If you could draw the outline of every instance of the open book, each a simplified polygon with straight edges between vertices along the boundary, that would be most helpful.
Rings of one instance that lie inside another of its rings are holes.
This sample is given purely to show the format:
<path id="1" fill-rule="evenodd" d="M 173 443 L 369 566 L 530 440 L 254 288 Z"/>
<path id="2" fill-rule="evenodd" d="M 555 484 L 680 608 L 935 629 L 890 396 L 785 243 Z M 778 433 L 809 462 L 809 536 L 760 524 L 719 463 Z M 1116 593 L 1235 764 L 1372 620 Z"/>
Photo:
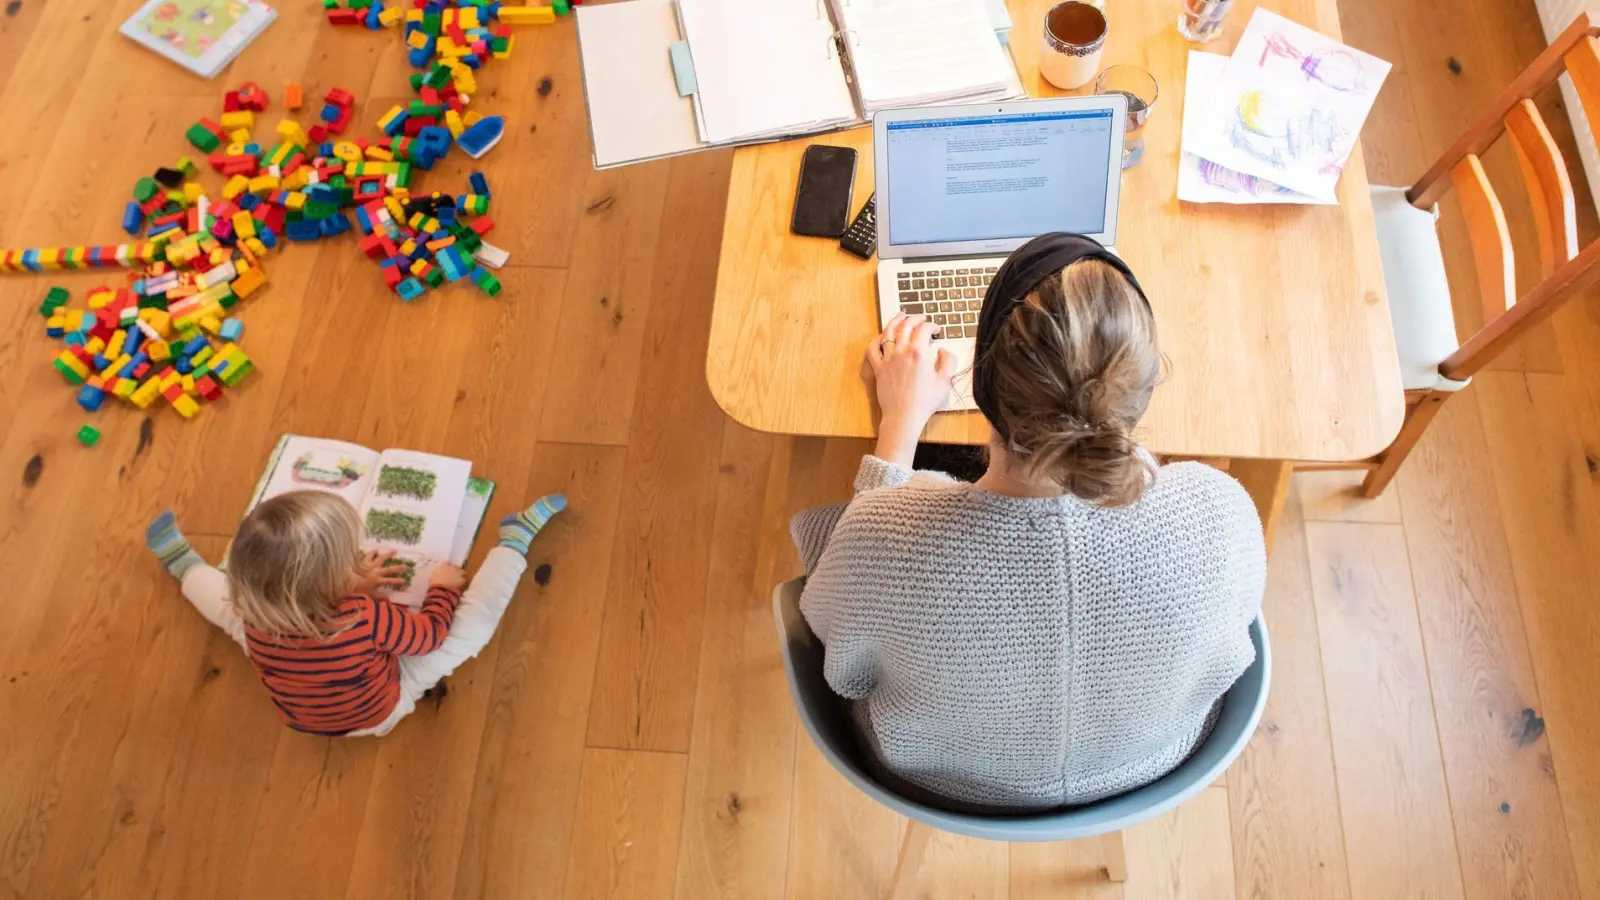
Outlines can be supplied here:
<path id="1" fill-rule="evenodd" d="M 882 108 L 1020 98 L 1026 94 L 985 0 L 631 0 L 575 8 L 584 83 L 596 167 L 604 168 L 704 149 L 782 139 L 861 125 Z"/>
<path id="2" fill-rule="evenodd" d="M 394 551 L 396 560 L 409 566 L 407 587 L 391 592 L 390 599 L 414 607 L 421 606 L 432 573 L 443 561 L 462 566 L 469 554 L 495 489 L 495 482 L 471 476 L 470 461 L 407 450 L 390 449 L 379 452 L 347 442 L 285 434 L 276 445 L 248 506 L 249 511 L 265 500 L 294 490 L 317 490 L 341 495 L 357 509 L 364 526 L 363 548 Z"/>

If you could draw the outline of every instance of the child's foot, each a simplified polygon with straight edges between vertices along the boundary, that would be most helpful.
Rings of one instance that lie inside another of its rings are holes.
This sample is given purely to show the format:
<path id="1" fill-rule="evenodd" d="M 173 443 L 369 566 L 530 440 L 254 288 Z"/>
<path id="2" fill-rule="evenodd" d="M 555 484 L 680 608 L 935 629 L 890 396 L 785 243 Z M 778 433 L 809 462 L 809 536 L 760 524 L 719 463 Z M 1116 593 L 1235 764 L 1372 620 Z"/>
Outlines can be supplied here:
<path id="1" fill-rule="evenodd" d="M 563 494 L 551 494 L 537 500 L 526 510 L 506 516 L 501 521 L 499 546 L 507 547 L 525 555 L 532 540 L 552 517 L 566 508 L 567 500 Z"/>
<path id="2" fill-rule="evenodd" d="M 191 546 L 176 525 L 174 514 L 169 510 L 161 513 L 149 525 L 146 532 L 146 542 L 161 564 L 176 578 L 181 580 L 188 570 L 197 565 L 203 565 L 204 561 Z"/>

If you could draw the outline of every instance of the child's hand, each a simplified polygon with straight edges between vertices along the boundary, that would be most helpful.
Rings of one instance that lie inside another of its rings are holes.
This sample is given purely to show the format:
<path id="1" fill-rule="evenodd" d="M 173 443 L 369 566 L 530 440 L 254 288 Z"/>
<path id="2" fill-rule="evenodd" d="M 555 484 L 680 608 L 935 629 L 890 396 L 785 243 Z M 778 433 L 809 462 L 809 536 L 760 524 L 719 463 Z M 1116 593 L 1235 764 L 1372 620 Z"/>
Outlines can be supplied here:
<path id="1" fill-rule="evenodd" d="M 362 559 L 357 563 L 356 571 L 351 582 L 350 593 L 374 596 L 387 595 L 391 589 L 403 587 L 405 583 L 404 576 L 407 568 L 404 563 L 393 562 L 394 552 L 371 550 L 364 552 Z"/>
<path id="2" fill-rule="evenodd" d="M 450 564 L 441 564 L 433 573 L 430 579 L 430 586 L 439 586 L 459 591 L 465 586 L 467 580 L 465 572 L 462 567 Z"/>

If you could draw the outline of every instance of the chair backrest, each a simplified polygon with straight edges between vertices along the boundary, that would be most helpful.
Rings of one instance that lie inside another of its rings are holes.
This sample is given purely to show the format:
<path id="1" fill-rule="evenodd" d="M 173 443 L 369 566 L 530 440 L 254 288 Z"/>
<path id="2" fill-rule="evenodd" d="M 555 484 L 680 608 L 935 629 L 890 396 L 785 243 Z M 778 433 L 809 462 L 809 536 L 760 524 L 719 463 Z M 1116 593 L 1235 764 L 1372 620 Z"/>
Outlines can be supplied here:
<path id="1" fill-rule="evenodd" d="M 1553 313 L 1562 303 L 1600 276 L 1600 239 L 1578 249 L 1573 192 L 1566 164 L 1532 99 L 1565 72 L 1570 75 L 1592 130 L 1600 136 L 1600 30 L 1585 11 L 1540 54 L 1406 194 L 1410 203 L 1427 210 L 1452 186 L 1458 192 L 1484 302 L 1484 325 L 1439 366 L 1442 377 L 1461 382 L 1474 374 L 1530 327 Z M 1503 134 L 1511 139 L 1530 198 L 1541 256 L 1541 281 L 1519 297 L 1516 291 L 1513 250 L 1503 209 L 1485 174 L 1480 157 Z"/>
<path id="2" fill-rule="evenodd" d="M 1245 747 L 1263 712 L 1270 682 L 1270 653 L 1265 626 L 1259 618 L 1250 626 L 1257 657 L 1225 696 L 1220 716 L 1207 740 L 1174 771 L 1150 784 L 1104 801 L 1040 813 L 1011 816 L 983 816 L 949 812 L 911 800 L 887 789 L 868 772 L 845 703 L 828 687 L 823 674 L 824 648 L 805 622 L 798 606 L 804 579 L 796 579 L 777 585 L 772 601 L 788 684 L 802 724 L 829 763 L 857 788 L 900 814 L 942 830 L 977 838 L 1016 842 L 1069 840 L 1114 832 L 1162 814 L 1213 783 Z"/>

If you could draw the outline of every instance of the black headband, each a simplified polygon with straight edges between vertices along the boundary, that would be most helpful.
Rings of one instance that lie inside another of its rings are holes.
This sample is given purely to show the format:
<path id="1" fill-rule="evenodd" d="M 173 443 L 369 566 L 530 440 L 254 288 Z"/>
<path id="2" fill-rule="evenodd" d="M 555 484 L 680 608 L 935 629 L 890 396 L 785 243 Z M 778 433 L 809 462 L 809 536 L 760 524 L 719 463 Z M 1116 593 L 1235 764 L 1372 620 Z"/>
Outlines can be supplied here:
<path id="1" fill-rule="evenodd" d="M 987 288 L 977 329 L 973 382 L 974 399 L 990 423 L 1003 438 L 1010 438 L 1002 430 L 995 393 L 993 368 L 988 363 L 988 351 L 1005 320 L 1040 283 L 1078 261 L 1092 259 L 1103 261 L 1122 274 L 1148 306 L 1148 300 L 1133 274 L 1124 262 L 1095 240 L 1083 235 L 1055 232 L 1035 237 L 1011 253 Z"/>

